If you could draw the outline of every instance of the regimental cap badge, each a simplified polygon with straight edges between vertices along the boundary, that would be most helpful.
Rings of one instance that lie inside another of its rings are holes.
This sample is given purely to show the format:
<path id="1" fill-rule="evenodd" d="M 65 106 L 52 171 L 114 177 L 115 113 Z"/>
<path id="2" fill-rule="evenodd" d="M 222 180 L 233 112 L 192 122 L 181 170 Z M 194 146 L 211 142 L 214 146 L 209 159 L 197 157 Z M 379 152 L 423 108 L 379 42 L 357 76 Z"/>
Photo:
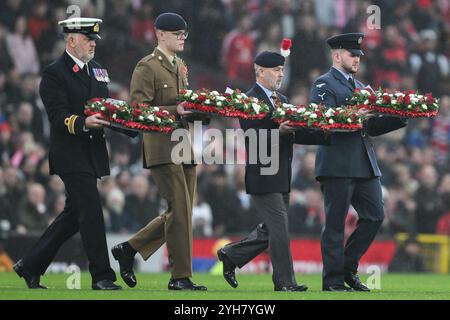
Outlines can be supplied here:
<path id="1" fill-rule="evenodd" d="M 99 32 L 100 26 L 99 28 L 99 23 L 95 23 L 94 28 L 93 26 L 93 31 L 97 33 Z"/>
<path id="2" fill-rule="evenodd" d="M 361 38 L 360 36 L 358 39 L 358 44 L 361 44 L 363 40 L 362 36 Z"/>

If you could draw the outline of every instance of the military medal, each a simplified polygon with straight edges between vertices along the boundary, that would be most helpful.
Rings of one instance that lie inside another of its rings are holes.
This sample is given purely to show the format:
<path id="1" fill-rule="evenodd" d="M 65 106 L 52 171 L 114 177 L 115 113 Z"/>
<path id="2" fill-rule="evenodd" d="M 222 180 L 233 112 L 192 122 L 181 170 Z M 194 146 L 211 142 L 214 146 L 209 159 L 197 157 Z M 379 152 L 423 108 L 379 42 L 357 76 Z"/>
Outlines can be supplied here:
<path id="1" fill-rule="evenodd" d="M 102 69 L 94 68 L 92 70 L 97 81 L 104 82 L 110 82 L 110 80 L 106 69 Z"/>

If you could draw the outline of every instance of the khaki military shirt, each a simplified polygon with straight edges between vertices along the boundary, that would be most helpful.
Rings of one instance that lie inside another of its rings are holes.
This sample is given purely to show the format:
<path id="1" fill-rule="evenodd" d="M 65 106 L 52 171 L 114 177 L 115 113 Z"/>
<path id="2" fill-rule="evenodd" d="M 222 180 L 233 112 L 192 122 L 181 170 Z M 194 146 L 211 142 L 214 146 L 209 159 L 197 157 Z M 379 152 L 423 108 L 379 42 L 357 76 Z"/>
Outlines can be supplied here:
<path id="1" fill-rule="evenodd" d="M 134 70 L 132 77 L 130 86 L 131 102 L 144 103 L 154 106 L 162 107 L 177 116 L 177 120 L 181 120 L 176 110 L 177 104 L 177 95 L 179 90 L 187 88 L 188 82 L 187 71 L 187 67 L 183 61 L 179 58 L 175 58 L 175 64 L 168 60 L 168 56 L 156 47 L 152 54 L 146 56 L 139 61 Z M 171 141 L 171 134 L 159 133 L 144 133 L 143 152 L 144 167 L 148 168 L 156 165 L 173 163 L 171 156 L 172 149 L 179 141 Z M 192 149 L 189 163 L 194 163 Z M 188 129 L 187 124 L 183 121 L 183 126 Z"/>

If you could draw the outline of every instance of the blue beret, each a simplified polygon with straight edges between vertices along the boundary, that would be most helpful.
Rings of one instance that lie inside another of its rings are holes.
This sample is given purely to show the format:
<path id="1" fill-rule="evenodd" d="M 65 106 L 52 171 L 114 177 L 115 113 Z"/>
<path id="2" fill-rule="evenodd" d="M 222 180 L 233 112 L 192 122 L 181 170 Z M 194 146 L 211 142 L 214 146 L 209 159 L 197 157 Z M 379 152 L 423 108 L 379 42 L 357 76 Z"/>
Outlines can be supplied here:
<path id="1" fill-rule="evenodd" d="M 352 53 L 356 55 L 364 55 L 361 49 L 361 44 L 364 37 L 364 33 L 345 33 L 347 34 L 342 34 L 334 36 L 326 40 L 328 44 L 332 49 L 346 49 Z"/>
<path id="2" fill-rule="evenodd" d="M 285 58 L 280 54 L 275 52 L 265 51 L 263 51 L 256 56 L 254 63 L 258 65 L 259 66 L 267 68 L 273 68 L 279 66 L 283 66 L 285 62 Z"/>
<path id="3" fill-rule="evenodd" d="M 169 31 L 186 30 L 187 28 L 187 24 L 185 20 L 179 15 L 175 13 L 172 13 L 169 12 L 161 14 L 156 18 L 155 23 L 155 28 L 161 30 L 165 31 Z"/>

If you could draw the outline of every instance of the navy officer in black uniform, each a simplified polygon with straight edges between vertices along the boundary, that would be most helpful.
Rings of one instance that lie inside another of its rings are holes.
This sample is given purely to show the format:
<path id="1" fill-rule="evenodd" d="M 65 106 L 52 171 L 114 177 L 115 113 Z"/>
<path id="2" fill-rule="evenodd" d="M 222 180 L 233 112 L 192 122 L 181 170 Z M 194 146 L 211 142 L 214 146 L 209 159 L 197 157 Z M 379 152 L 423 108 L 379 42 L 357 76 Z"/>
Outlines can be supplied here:
<path id="1" fill-rule="evenodd" d="M 316 157 L 316 166 L 315 170 L 316 178 L 320 181 L 324 199 L 326 218 L 325 225 L 322 231 L 321 242 L 323 265 L 323 291 L 370 291 L 361 281 L 357 274 L 359 260 L 369 247 L 382 223 L 384 216 L 382 194 L 380 180 L 381 173 L 377 163 L 370 137 L 380 135 L 406 126 L 406 120 L 387 116 L 374 116 L 363 109 L 361 113 L 366 115 L 367 119 L 363 124 L 363 130 L 346 133 L 334 133 L 330 135 L 331 140 L 329 146 L 319 146 Z M 359 68 L 360 58 L 363 54 L 360 47 L 364 37 L 363 33 L 349 33 L 335 36 L 326 40 L 331 49 L 333 65 L 327 73 L 319 77 L 314 83 L 311 91 L 310 100 L 315 103 L 323 104 L 331 108 L 348 104 L 355 88 L 364 88 L 363 84 L 353 77 Z M 344 247 L 344 230 L 345 220 L 350 204 L 354 207 L 359 216 L 357 227 L 348 239 Z M 351 288 L 345 287 L 344 282 L 348 284 Z"/>
<path id="2" fill-rule="evenodd" d="M 241 127 L 244 131 L 255 130 L 257 139 L 257 148 L 248 144 L 250 140 L 246 139 L 246 147 L 247 159 L 245 179 L 246 189 L 259 212 L 263 222 L 256 227 L 248 236 L 241 240 L 227 245 L 216 253 L 223 264 L 223 274 L 226 281 L 234 288 L 238 285 L 235 275 L 235 267 L 242 267 L 268 248 L 273 268 L 273 275 L 274 291 L 307 291 L 307 285 L 298 285 L 296 281 L 290 249 L 290 243 L 288 229 L 288 218 L 289 194 L 291 187 L 291 167 L 294 143 L 309 144 L 328 144 L 328 136 L 322 132 L 305 129 L 296 130 L 285 123 L 279 125 L 271 119 L 274 108 L 288 102 L 287 98 L 276 90 L 280 88 L 283 77 L 285 59 L 280 53 L 264 51 L 257 55 L 255 59 L 256 83 L 246 94 L 255 97 L 269 105 L 271 111 L 263 120 L 240 120 Z M 271 150 L 272 144 L 279 159 L 279 167 L 276 173 L 268 175 L 262 174 L 261 169 L 268 166 L 261 163 L 258 152 L 256 164 L 249 163 L 250 156 L 249 151 L 252 146 L 254 152 L 265 144 L 266 150 Z M 279 142 L 271 140 L 271 130 L 279 130 Z M 260 139 L 259 134 L 261 130 L 267 130 L 267 140 Z"/>
<path id="3" fill-rule="evenodd" d="M 83 245 L 89 261 L 89 268 L 92 278 L 92 289 L 97 290 L 116 290 L 122 288 L 115 284 L 116 276 L 109 263 L 102 208 L 97 186 L 97 179 L 103 176 L 109 175 L 109 161 L 103 128 L 109 124 L 98 115 L 84 116 L 84 104 L 93 97 L 108 97 L 108 87 L 109 77 L 106 70 L 93 60 L 96 44 L 95 40 L 100 39 L 99 32 L 101 20 L 90 18 L 72 18 L 59 22 L 65 34 L 66 50 L 59 59 L 45 68 L 40 86 L 40 94 L 46 109 L 51 126 L 49 155 L 50 173 L 59 175 L 64 183 L 67 197 L 64 211 L 55 219 L 28 254 L 15 264 L 14 269 L 19 276 L 24 278 L 28 287 L 33 289 L 46 288 L 40 284 L 40 276 L 44 274 L 62 244 L 76 233 L 80 232 Z"/>

